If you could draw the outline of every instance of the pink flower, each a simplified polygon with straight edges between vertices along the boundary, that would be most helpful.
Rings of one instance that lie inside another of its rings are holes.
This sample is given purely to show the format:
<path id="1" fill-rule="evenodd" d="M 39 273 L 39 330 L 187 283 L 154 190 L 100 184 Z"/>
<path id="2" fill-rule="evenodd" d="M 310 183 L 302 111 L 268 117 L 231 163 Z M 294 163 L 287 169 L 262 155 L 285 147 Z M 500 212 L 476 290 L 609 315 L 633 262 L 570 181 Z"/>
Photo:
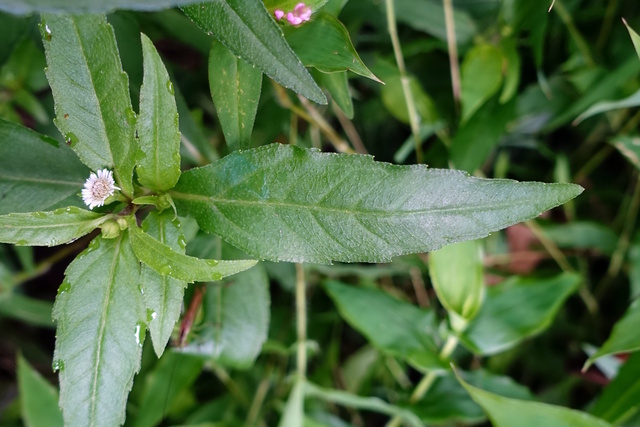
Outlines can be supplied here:
<path id="1" fill-rule="evenodd" d="M 285 15 L 284 11 L 280 10 L 281 9 L 276 9 L 274 12 L 274 14 L 276 18 L 276 20 L 280 20 Z"/>
<path id="2" fill-rule="evenodd" d="M 295 26 L 299 25 L 303 22 L 309 21 L 311 16 L 312 11 L 306 4 L 301 2 L 297 4 L 292 12 L 287 13 L 287 19 L 290 24 Z"/>

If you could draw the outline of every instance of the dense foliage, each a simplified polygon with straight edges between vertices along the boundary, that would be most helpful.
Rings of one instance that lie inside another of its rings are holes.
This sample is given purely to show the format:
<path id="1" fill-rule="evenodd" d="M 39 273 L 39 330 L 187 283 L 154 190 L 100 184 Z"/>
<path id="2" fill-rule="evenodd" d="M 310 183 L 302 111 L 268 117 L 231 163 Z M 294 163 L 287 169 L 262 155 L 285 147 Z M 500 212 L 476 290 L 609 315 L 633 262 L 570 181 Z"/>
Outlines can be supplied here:
<path id="1" fill-rule="evenodd" d="M 217 0 L 201 3 L 185 0 L 30 0 L 0 0 L 0 421 L 4 426 L 171 425 L 234 426 L 405 426 L 490 424 L 499 427 L 639 425 L 640 421 L 640 328 L 640 240 L 635 223 L 639 212 L 640 35 L 640 4 L 631 0 L 557 0 L 551 4 L 527 0 L 310 0 Z"/>

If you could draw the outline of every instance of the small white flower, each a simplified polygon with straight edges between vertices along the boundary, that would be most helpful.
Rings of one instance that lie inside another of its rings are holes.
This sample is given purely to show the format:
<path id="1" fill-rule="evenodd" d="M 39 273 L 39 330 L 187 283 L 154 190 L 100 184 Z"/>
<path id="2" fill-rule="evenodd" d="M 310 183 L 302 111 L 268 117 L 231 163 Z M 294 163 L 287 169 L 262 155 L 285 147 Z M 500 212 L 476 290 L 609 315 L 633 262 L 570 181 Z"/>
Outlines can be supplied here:
<path id="1" fill-rule="evenodd" d="M 91 209 L 95 207 L 103 206 L 105 201 L 109 196 L 113 195 L 115 190 L 121 190 L 115 184 L 113 177 L 112 172 L 107 169 L 97 170 L 97 174 L 92 172 L 86 181 L 82 193 L 82 197 L 85 204 Z"/>

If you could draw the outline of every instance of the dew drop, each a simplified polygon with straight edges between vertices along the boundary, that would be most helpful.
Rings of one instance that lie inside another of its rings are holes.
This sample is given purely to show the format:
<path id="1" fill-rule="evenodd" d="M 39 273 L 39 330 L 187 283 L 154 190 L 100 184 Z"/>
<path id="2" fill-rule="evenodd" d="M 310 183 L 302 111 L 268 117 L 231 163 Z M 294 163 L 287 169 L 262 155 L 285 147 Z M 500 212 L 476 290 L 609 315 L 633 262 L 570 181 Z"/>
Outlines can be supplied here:
<path id="1" fill-rule="evenodd" d="M 21 239 L 17 241 L 16 240 L 15 245 L 20 246 L 26 246 L 28 245 L 28 241 L 24 240 L 25 239 Z"/>
<path id="2" fill-rule="evenodd" d="M 52 362 L 52 366 L 53 372 L 62 371 L 64 370 L 64 364 L 63 360 L 59 359 L 57 359 Z"/>
<path id="3" fill-rule="evenodd" d="M 186 237 L 185 239 L 184 235 L 180 235 L 178 239 L 178 246 L 179 244 L 180 248 L 185 249 L 187 244 Z"/>
<path id="4" fill-rule="evenodd" d="M 206 260 L 206 263 L 210 266 L 214 267 L 218 265 L 218 261 L 216 260 Z"/>
<path id="5" fill-rule="evenodd" d="M 41 33 L 43 37 L 46 41 L 51 41 L 52 37 L 52 33 L 50 27 L 43 21 L 40 25 Z"/>
<path id="6" fill-rule="evenodd" d="M 65 135 L 65 141 L 68 146 L 74 147 L 79 141 L 78 137 L 74 134 L 74 133 L 70 132 Z"/>
<path id="7" fill-rule="evenodd" d="M 100 244 L 100 239 L 96 238 L 94 238 L 89 244 L 89 245 L 86 252 L 89 253 L 99 248 Z"/>
<path id="8" fill-rule="evenodd" d="M 44 212 L 36 212 L 32 215 L 36 218 L 41 219 L 47 218 L 47 214 Z"/>
<path id="9" fill-rule="evenodd" d="M 67 210 L 71 208 L 60 208 L 55 210 L 54 210 L 53 214 L 56 215 L 61 215 L 65 213 L 66 212 L 70 212 Z"/>
<path id="10" fill-rule="evenodd" d="M 167 89 L 171 95 L 174 95 L 175 93 L 173 84 L 169 79 L 166 84 Z"/>
<path id="11" fill-rule="evenodd" d="M 217 281 L 222 280 L 223 277 L 222 274 L 218 273 L 214 273 L 212 276 L 212 281 Z"/>
<path id="12" fill-rule="evenodd" d="M 125 111 L 125 116 L 128 123 L 133 126 L 134 125 L 136 124 L 136 115 L 132 108 L 126 108 Z"/>
<path id="13" fill-rule="evenodd" d="M 138 322 L 136 325 L 134 334 L 136 342 L 138 346 L 142 347 L 146 334 L 146 324 L 142 322 Z"/>
<path id="14" fill-rule="evenodd" d="M 71 286 L 69 282 L 65 280 L 62 283 L 59 287 L 57 293 L 57 295 L 62 295 L 62 294 L 70 291 L 71 290 Z"/>
<path id="15" fill-rule="evenodd" d="M 150 309 L 147 309 L 147 322 L 150 323 L 151 321 L 156 319 L 157 315 L 157 314 L 154 310 Z"/>
<path id="16" fill-rule="evenodd" d="M 171 265 L 167 264 L 161 267 L 159 272 L 163 275 L 171 275 L 172 269 Z"/>
<path id="17" fill-rule="evenodd" d="M 145 292 L 144 289 L 144 288 L 141 283 L 140 285 L 139 283 L 138 288 L 138 289 L 143 296 Z"/>

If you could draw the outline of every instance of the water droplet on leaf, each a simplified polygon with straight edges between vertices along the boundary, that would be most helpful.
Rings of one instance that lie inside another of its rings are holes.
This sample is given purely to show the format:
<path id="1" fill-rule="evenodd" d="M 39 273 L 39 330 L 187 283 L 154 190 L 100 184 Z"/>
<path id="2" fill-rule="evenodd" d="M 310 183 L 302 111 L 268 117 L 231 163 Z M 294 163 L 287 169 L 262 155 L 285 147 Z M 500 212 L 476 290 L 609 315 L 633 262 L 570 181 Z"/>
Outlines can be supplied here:
<path id="1" fill-rule="evenodd" d="M 133 126 L 134 125 L 136 124 L 136 115 L 132 108 L 126 108 L 125 111 L 125 116 L 128 123 Z"/>
<path id="2" fill-rule="evenodd" d="M 146 334 L 146 324 L 142 322 L 138 322 L 136 325 L 134 335 L 136 340 L 136 344 L 138 344 L 141 348 L 143 344 Z"/>
<path id="3" fill-rule="evenodd" d="M 157 317 L 157 313 L 153 310 L 151 309 L 147 309 L 147 322 L 149 323 Z"/>
<path id="4" fill-rule="evenodd" d="M 175 93 L 173 84 L 169 79 L 166 84 L 167 89 L 171 95 L 175 95 L 173 94 Z"/>
<path id="5" fill-rule="evenodd" d="M 185 239 L 184 235 L 180 235 L 178 239 L 178 245 L 183 249 L 185 249 L 187 244 L 186 237 Z"/>
<path id="6" fill-rule="evenodd" d="M 161 267 L 159 272 L 163 275 L 171 275 L 172 269 L 171 265 L 167 264 Z"/>
<path id="7" fill-rule="evenodd" d="M 60 295 L 71 290 L 71 286 L 69 282 L 65 280 L 62 283 L 59 287 L 57 293 L 57 295 Z"/>
<path id="8" fill-rule="evenodd" d="M 216 260 L 206 260 L 206 263 L 210 266 L 214 267 L 218 265 L 218 261 Z"/>
<path id="9" fill-rule="evenodd" d="M 138 288 L 138 289 L 143 296 L 144 294 L 144 288 L 141 283 L 140 285 L 139 283 Z"/>
<path id="10" fill-rule="evenodd" d="M 52 368 L 54 372 L 61 371 L 65 370 L 64 369 L 64 364 L 63 360 L 59 359 L 57 359 L 52 362 Z"/>

